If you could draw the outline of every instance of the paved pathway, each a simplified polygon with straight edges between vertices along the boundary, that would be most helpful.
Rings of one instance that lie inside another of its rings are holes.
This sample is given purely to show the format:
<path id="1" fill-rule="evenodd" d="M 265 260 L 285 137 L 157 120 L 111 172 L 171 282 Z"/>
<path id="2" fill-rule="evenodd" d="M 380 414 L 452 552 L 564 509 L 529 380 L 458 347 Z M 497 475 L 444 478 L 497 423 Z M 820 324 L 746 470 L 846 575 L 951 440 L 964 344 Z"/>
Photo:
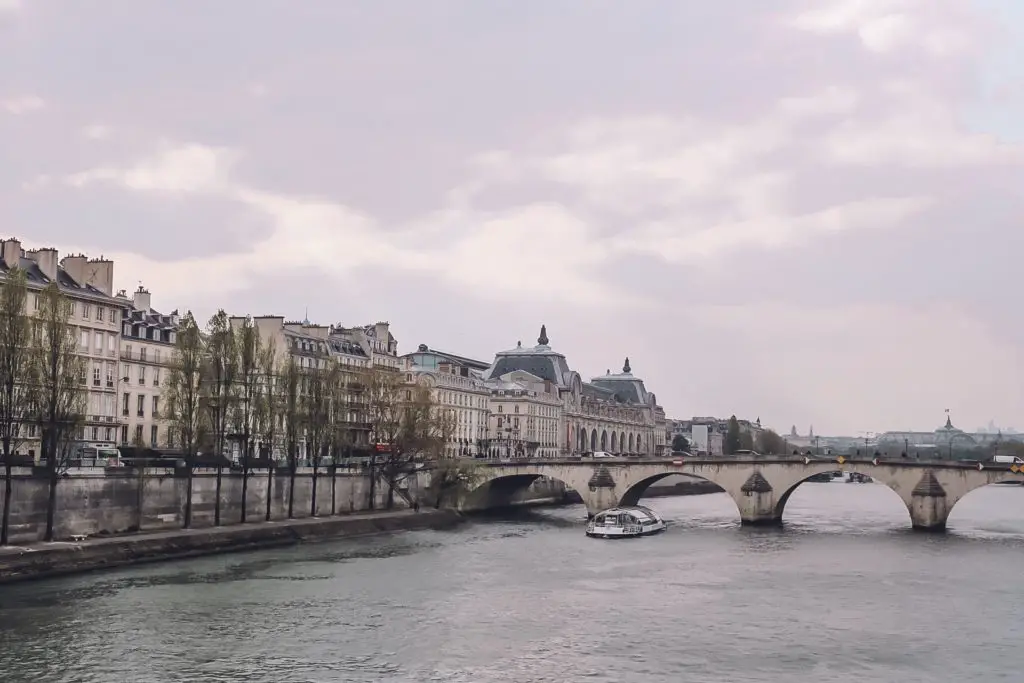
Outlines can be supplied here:
<path id="1" fill-rule="evenodd" d="M 201 535 L 207 536 L 216 535 L 227 537 L 240 532 L 247 532 L 262 528 L 285 528 L 295 526 L 307 527 L 324 524 L 334 524 L 348 520 L 360 520 L 402 517 L 425 513 L 404 509 L 387 511 L 370 511 L 312 518 L 311 517 L 226 525 L 218 527 L 201 527 L 186 529 L 171 529 L 91 537 L 79 541 L 69 540 L 4 546 L 0 546 L 0 558 L 32 552 L 42 552 L 57 550 L 64 551 L 70 548 L 96 547 L 130 540 L 135 541 L 145 541 Z"/>

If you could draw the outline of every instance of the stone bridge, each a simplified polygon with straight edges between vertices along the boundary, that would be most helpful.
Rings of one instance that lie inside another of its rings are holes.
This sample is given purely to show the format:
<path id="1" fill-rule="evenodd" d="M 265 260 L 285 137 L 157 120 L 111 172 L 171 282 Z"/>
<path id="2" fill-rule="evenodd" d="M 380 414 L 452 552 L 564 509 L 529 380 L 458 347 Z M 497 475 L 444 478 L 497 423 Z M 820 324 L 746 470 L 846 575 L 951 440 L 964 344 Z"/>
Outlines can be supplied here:
<path id="1" fill-rule="evenodd" d="M 508 505 L 515 495 L 539 477 L 557 479 L 580 494 L 590 516 L 615 505 L 635 505 L 650 484 L 673 474 L 685 474 L 705 479 L 721 487 L 736 502 L 743 524 L 762 525 L 781 524 L 786 503 L 795 489 L 810 477 L 823 473 L 841 471 L 865 474 L 892 489 L 906 505 L 915 529 L 944 530 L 948 516 L 957 502 L 973 489 L 1008 480 L 1024 481 L 1016 466 L 993 463 L 896 459 L 865 459 L 757 456 L 745 458 L 624 459 L 560 459 L 475 462 L 481 471 L 474 489 L 461 496 L 460 509 L 471 511 Z"/>

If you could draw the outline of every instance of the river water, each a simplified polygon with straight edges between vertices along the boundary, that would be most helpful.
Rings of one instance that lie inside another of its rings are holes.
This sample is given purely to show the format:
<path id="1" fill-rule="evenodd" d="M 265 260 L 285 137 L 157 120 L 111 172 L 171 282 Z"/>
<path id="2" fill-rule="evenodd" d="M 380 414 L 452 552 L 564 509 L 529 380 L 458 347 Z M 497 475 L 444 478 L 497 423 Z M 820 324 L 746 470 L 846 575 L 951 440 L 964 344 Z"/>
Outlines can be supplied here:
<path id="1" fill-rule="evenodd" d="M 725 494 L 648 500 L 673 524 L 664 535 L 607 542 L 583 536 L 583 507 L 552 509 L 472 522 L 452 531 L 407 533 L 141 567 L 0 588 L 0 682 L 296 682 L 509 683 L 581 681 L 591 683 L 915 682 L 1024 681 L 1024 487 L 991 486 L 974 492 L 956 507 L 946 535 L 915 534 L 899 498 L 882 485 L 833 483 L 802 485 L 789 502 L 783 531 L 740 528 L 735 506 Z"/>

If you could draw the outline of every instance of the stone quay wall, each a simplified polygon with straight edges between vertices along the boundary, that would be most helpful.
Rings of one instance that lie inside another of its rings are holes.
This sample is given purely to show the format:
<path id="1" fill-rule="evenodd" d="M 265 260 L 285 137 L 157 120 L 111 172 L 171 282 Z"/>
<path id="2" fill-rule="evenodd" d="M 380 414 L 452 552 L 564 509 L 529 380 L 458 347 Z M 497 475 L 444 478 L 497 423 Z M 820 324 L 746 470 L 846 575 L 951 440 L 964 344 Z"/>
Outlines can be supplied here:
<path id="1" fill-rule="evenodd" d="M 57 488 L 54 538 L 64 539 L 76 536 L 94 536 L 140 531 L 155 531 L 180 528 L 183 523 L 188 481 L 183 473 L 168 469 L 90 468 L 70 472 L 61 479 Z M 49 486 L 46 476 L 17 468 L 13 477 L 10 525 L 11 543 L 23 543 L 41 540 L 44 534 Z M 369 477 L 365 473 L 340 471 L 335 476 L 321 470 L 317 480 L 317 517 L 369 510 Z M 195 473 L 193 481 L 193 528 L 214 526 L 217 472 L 203 470 Z M 243 474 L 225 470 L 222 475 L 221 495 L 221 525 L 240 523 Z M 253 522 L 265 520 L 268 494 L 268 470 L 255 470 L 249 477 L 247 489 L 247 521 Z M 312 469 L 301 469 L 296 475 L 294 494 L 294 518 L 312 517 Z M 289 477 L 287 472 L 275 471 L 269 494 L 272 520 L 280 520 L 288 517 Z M 386 486 L 381 482 L 376 489 L 374 509 L 383 509 L 386 503 Z M 408 507 L 402 496 L 394 496 L 395 507 Z M 5 495 L 0 486 L 0 505 Z M 332 480 L 334 492 L 332 511 Z"/>
<path id="2" fill-rule="evenodd" d="M 57 487 L 54 537 L 58 539 L 112 535 L 142 531 L 160 531 L 182 528 L 188 481 L 183 472 L 166 469 L 121 468 L 73 470 L 61 479 Z M 15 544 L 39 541 L 44 537 L 49 484 L 45 474 L 35 473 L 30 468 L 15 468 L 12 484 L 12 501 L 10 523 L 10 541 Z M 317 478 L 317 517 L 371 510 L 369 474 L 362 470 L 339 470 L 334 476 L 322 469 Z M 199 470 L 193 477 L 193 528 L 212 527 L 215 519 L 216 470 Z M 221 524 L 225 526 L 240 523 L 242 473 L 225 470 L 222 475 L 221 499 Z M 247 489 L 247 522 L 265 521 L 268 495 L 268 470 L 255 470 L 250 474 Z M 423 471 L 402 483 L 393 498 L 394 509 L 408 509 L 410 500 L 419 499 L 423 507 L 431 507 L 432 496 L 423 490 L 429 485 L 429 472 Z M 564 484 L 550 480 L 539 480 L 518 496 L 516 503 L 523 505 L 552 504 L 563 502 Z M 269 493 L 271 520 L 288 519 L 289 476 L 287 471 L 279 470 L 274 473 Z M 301 468 L 296 474 L 293 513 L 296 520 L 313 516 L 311 510 L 313 473 L 311 468 Z M 384 510 L 387 503 L 387 484 L 378 477 L 372 510 Z M 0 506 L 5 492 L 0 483 Z"/>

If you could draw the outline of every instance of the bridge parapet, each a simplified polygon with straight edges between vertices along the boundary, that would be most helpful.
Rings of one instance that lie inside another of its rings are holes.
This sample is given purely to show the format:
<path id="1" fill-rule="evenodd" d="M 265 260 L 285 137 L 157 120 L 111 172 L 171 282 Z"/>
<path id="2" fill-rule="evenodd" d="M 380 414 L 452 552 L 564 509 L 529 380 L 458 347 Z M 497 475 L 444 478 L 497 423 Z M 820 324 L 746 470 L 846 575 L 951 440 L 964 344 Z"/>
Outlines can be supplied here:
<path id="1" fill-rule="evenodd" d="M 1014 479 L 1024 481 L 1024 469 L 1000 463 L 880 458 L 821 458 L 802 456 L 747 456 L 739 458 L 569 458 L 492 461 L 475 461 L 483 473 L 480 487 L 464 500 L 464 509 L 500 506 L 518 491 L 541 476 L 560 480 L 580 494 L 590 515 L 617 504 L 636 505 L 650 484 L 673 474 L 685 474 L 705 479 L 719 486 L 735 500 L 744 524 L 780 524 L 786 504 L 797 487 L 812 476 L 829 472 L 842 471 L 863 474 L 890 487 L 906 504 L 914 528 L 942 531 L 952 508 L 964 495 L 981 486 Z"/>

